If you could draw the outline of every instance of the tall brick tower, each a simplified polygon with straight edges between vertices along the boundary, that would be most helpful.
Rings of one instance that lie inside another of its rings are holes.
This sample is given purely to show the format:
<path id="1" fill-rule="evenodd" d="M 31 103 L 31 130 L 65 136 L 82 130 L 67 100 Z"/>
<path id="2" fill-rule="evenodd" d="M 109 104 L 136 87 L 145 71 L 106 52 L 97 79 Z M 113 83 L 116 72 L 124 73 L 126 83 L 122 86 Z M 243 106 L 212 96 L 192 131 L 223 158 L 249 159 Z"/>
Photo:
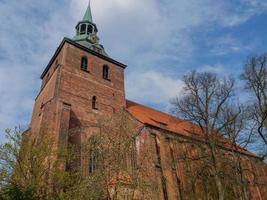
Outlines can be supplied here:
<path id="1" fill-rule="evenodd" d="M 70 140 L 69 131 L 77 128 L 80 130 L 75 133 L 71 140 L 75 143 L 79 144 L 88 139 L 97 129 L 97 119 L 103 116 L 111 114 L 126 106 L 124 86 L 124 70 L 126 65 L 116 61 L 108 56 L 103 47 L 99 42 L 97 34 L 98 30 L 96 25 L 92 19 L 90 3 L 83 18 L 76 26 L 76 36 L 72 39 L 64 38 L 47 66 L 41 76 L 42 82 L 40 91 L 36 99 L 33 111 L 30 127 L 32 132 L 38 137 L 38 134 L 52 134 L 57 142 L 67 142 Z"/>

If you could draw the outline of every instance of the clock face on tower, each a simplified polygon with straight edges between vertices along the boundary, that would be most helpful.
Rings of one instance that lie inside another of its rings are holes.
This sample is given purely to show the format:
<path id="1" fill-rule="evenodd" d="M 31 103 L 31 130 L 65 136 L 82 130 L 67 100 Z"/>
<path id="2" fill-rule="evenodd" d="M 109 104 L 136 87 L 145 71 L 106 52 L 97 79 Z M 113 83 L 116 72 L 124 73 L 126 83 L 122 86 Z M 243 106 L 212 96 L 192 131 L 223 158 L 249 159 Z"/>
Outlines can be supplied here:
<path id="1" fill-rule="evenodd" d="M 88 38 L 89 41 L 94 44 L 97 42 L 97 36 L 95 35 L 89 35 Z"/>

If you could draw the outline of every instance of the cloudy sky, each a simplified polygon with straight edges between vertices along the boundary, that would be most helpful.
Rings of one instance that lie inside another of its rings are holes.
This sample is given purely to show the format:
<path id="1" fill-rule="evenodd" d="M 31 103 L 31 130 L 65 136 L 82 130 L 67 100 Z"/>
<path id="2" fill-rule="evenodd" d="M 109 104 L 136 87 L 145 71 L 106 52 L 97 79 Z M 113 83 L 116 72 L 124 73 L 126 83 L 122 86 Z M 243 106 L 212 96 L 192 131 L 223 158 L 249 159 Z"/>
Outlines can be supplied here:
<path id="1" fill-rule="evenodd" d="M 127 98 L 166 111 L 169 107 L 169 99 L 176 96 L 181 89 L 181 77 L 187 72 L 193 69 L 204 71 L 210 71 L 238 76 L 247 57 L 252 54 L 260 54 L 267 51 L 267 0 L 138 0 L 92 0 L 92 9 L 94 21 L 98 26 L 101 42 L 111 57 L 128 65 L 126 72 L 126 88 Z M 82 18 L 89 0 L 25 0 L 21 1 L 13 0 L 0 0 L 0 133 L 5 128 L 29 124 L 33 103 L 40 86 L 39 76 L 64 36 L 73 37 L 75 32 L 74 28 L 77 22 Z"/>

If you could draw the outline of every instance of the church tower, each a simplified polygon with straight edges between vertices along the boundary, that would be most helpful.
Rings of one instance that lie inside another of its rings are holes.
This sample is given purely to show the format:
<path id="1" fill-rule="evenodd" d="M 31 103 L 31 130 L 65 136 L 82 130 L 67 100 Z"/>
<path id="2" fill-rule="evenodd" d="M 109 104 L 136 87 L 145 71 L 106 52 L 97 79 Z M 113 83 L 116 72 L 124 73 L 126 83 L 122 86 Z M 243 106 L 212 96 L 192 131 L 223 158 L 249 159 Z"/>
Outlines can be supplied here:
<path id="1" fill-rule="evenodd" d="M 83 19 L 76 25 L 76 34 L 73 39 L 64 38 L 47 66 L 41 76 L 42 82 L 40 91 L 36 98 L 30 126 L 32 133 L 37 137 L 41 134 L 49 134 L 53 136 L 58 143 L 62 142 L 66 143 L 70 141 L 76 144 L 81 144 L 89 138 L 93 133 L 97 131 L 97 119 L 107 115 L 111 115 L 120 109 L 126 106 L 124 86 L 124 73 L 125 65 L 109 57 L 100 43 L 97 35 L 98 31 L 96 24 L 92 21 L 90 2 Z M 79 130 L 70 139 L 70 132 L 75 129 Z"/>

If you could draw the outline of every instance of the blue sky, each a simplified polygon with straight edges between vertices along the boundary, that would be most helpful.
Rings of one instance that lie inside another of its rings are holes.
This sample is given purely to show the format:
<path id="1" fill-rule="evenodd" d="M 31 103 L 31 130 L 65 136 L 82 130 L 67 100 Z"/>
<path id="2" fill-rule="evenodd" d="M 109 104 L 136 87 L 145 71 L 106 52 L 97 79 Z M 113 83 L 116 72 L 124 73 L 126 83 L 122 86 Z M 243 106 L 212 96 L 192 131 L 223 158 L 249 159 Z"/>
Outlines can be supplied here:
<path id="1" fill-rule="evenodd" d="M 92 10 L 94 20 L 98 27 L 101 41 L 109 55 L 115 59 L 128 65 L 126 72 L 126 93 L 128 98 L 167 112 L 170 106 L 168 101 L 180 93 L 182 86 L 181 77 L 190 70 L 209 71 L 227 75 L 238 76 L 247 57 L 252 54 L 260 54 L 267 51 L 267 0 L 147 0 L 143 1 L 129 0 L 92 0 Z M 47 0 L 43 1 L 27 0 L 20 3 L 14 0 L 0 0 L 0 120 L 0 133 L 6 128 L 28 124 L 30 120 L 33 104 L 40 86 L 39 76 L 63 38 L 74 36 L 76 23 L 83 17 L 88 0 Z"/>

